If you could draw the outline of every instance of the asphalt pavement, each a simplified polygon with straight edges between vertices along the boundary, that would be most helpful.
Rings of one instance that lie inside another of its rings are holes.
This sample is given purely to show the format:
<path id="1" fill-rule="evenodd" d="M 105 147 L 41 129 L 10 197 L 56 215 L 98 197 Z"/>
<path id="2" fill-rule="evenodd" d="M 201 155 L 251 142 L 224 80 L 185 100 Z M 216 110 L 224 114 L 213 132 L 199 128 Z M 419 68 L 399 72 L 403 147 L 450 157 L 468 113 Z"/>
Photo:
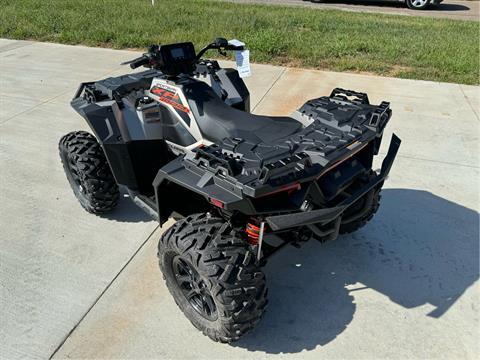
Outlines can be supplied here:
<path id="1" fill-rule="evenodd" d="M 79 83 L 129 72 L 118 63 L 138 56 L 138 52 L 0 39 L 0 340 L 0 358 L 78 358 L 265 359 L 278 355 L 284 359 L 384 358 L 401 359 L 448 358 L 477 359 L 479 354 L 479 222 L 479 131 L 480 87 L 260 65 L 252 66 L 252 77 L 247 79 L 255 114 L 288 115 L 307 99 L 329 94 L 335 86 L 367 92 L 373 104 L 385 100 L 392 103 L 393 116 L 375 167 L 379 167 L 392 131 L 402 138 L 402 146 L 383 191 L 381 208 L 373 221 L 360 231 L 323 245 L 313 240 L 300 249 L 289 248 L 278 254 L 266 267 L 270 304 L 264 319 L 254 331 L 232 345 L 214 343 L 196 330 L 180 312 L 165 286 L 156 262 L 156 245 L 161 234 L 169 224 L 161 229 L 125 197 L 113 213 L 99 217 L 84 212 L 68 187 L 58 156 L 57 142 L 67 132 L 88 127 L 68 104 Z"/>

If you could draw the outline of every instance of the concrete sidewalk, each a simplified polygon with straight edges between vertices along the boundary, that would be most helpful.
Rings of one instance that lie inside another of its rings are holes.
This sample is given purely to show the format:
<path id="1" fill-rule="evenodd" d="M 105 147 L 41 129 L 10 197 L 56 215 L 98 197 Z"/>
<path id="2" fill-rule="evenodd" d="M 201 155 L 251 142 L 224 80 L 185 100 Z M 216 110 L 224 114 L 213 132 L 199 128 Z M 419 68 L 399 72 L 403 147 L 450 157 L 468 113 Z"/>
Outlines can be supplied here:
<path id="1" fill-rule="evenodd" d="M 47 358 L 54 353 L 57 358 L 265 358 L 280 353 L 287 358 L 478 358 L 479 314 L 478 260 L 479 244 L 479 125 L 480 87 L 257 65 L 253 65 L 253 76 L 247 80 L 255 113 L 288 114 L 308 99 L 329 93 L 336 86 L 367 92 L 372 102 L 391 101 L 394 115 L 385 137 L 394 131 L 403 139 L 402 148 L 383 192 L 382 205 L 374 221 L 359 232 L 323 246 L 312 241 L 303 248 L 286 250 L 267 265 L 270 304 L 268 312 L 257 329 L 232 346 L 213 343 L 194 329 L 179 310 L 165 287 L 156 262 L 156 244 L 162 231 L 125 198 L 109 217 L 96 217 L 84 212 L 71 194 L 57 155 L 57 140 L 68 131 L 87 128 L 82 119 L 71 110 L 68 103 L 78 83 L 129 71 L 117 64 L 138 55 L 134 52 L 5 40 L 0 40 L 0 197 L 0 302 L 0 358 Z"/>

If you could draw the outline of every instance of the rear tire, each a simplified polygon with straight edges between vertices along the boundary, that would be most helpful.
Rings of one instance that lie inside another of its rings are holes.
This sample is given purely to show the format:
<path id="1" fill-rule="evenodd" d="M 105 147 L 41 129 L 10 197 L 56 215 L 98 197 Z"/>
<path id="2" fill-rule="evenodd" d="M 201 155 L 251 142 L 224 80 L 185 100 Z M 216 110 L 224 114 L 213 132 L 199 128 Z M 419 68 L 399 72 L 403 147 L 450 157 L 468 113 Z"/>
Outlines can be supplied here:
<path id="1" fill-rule="evenodd" d="M 94 136 L 87 132 L 83 131 L 74 131 L 62 137 L 59 143 L 59 151 L 61 160 L 68 180 L 75 195 L 84 209 L 91 213 L 99 214 L 107 212 L 111 210 L 117 205 L 119 198 L 119 189 L 114 178 L 102 148 Z"/>
<path id="2" fill-rule="evenodd" d="M 380 194 L 381 188 L 381 184 L 371 190 L 360 199 L 356 203 L 352 205 L 351 209 L 348 208 L 342 219 L 339 231 L 340 234 L 345 234 L 354 232 L 366 225 L 374 216 L 378 209 L 380 204 L 381 195 Z M 371 179 L 376 176 L 373 171 L 363 180 L 365 184 Z M 358 213 L 366 208 L 366 210 L 364 214 L 359 215 Z"/>
<path id="3" fill-rule="evenodd" d="M 195 214 L 177 222 L 162 235 L 158 248 L 159 263 L 169 290 L 177 304 L 194 326 L 215 341 L 227 343 L 237 340 L 259 322 L 267 305 L 267 291 L 265 277 L 255 262 L 255 257 L 248 245 L 229 224 L 222 219 L 205 214 Z"/>

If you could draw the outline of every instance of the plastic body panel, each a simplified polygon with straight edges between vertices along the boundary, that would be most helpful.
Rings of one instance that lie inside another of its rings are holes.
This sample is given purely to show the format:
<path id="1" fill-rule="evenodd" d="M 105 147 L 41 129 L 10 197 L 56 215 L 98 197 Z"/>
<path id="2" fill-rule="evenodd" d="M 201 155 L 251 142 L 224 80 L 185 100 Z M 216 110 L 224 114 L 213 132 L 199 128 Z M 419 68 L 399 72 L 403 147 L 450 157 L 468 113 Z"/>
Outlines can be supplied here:
<path id="1" fill-rule="evenodd" d="M 202 60 L 197 66 L 195 73 L 195 77 L 206 82 L 210 85 L 212 89 L 226 104 L 235 108 L 246 112 L 250 112 L 250 95 L 248 89 L 236 70 L 229 68 L 220 68 L 220 67 L 217 61 L 209 60 Z"/>
<path id="2" fill-rule="evenodd" d="M 152 182 L 159 169 L 177 156 L 170 150 L 165 141 L 185 147 L 197 141 L 182 125 L 170 109 L 158 102 L 147 99 L 145 102 L 139 101 L 150 87 L 154 78 L 168 78 L 159 70 L 147 70 L 142 72 L 107 78 L 96 82 L 82 83 L 70 105 L 85 119 L 104 149 L 108 161 L 118 184 L 123 185 L 134 191 L 149 195 L 153 194 Z M 227 94 L 224 99 L 226 103 L 244 111 L 249 111 L 249 91 L 234 69 L 221 69 L 216 61 L 204 60 L 204 74 L 196 70 L 196 77 L 213 84 L 213 88 L 220 96 Z"/>
<path id="3" fill-rule="evenodd" d="M 175 133 L 167 120 L 160 129 L 158 133 L 148 131 L 142 118 L 144 113 L 142 104 L 138 104 L 138 99 L 142 97 L 145 90 L 149 88 L 152 80 L 159 75 L 157 71 L 150 70 L 140 73 L 111 78 L 84 85 L 71 102 L 72 107 L 85 118 L 104 150 L 108 161 L 116 180 L 119 185 L 123 185 L 132 190 L 147 194 L 153 194 L 152 182 L 159 168 L 174 158 L 167 146 L 164 139 L 165 132 L 176 140 Z M 169 111 L 155 104 L 157 108 L 158 116 L 165 119 L 170 116 Z M 150 123 L 154 120 L 150 118 Z"/>
<path id="4" fill-rule="evenodd" d="M 229 138 L 219 143 L 196 149 L 162 168 L 154 180 L 154 187 L 158 198 L 162 198 L 162 194 L 169 192 L 169 184 L 174 183 L 202 196 L 208 202 L 213 200 L 221 205 L 223 211 L 248 215 L 268 215 L 269 212 L 286 213 L 299 210 L 306 199 L 311 199 L 315 207 L 329 207 L 335 202 L 341 192 L 354 183 L 356 179 L 370 171 L 373 157 L 378 151 L 384 128 L 392 115 L 388 103 L 384 102 L 378 106 L 370 105 L 366 95 L 337 88 L 331 95 L 309 101 L 292 116 L 305 125 L 299 131 L 272 144 L 251 141 L 240 138 Z M 165 221 L 170 214 L 167 208 L 162 215 L 162 205 L 159 203 L 160 221 Z M 279 199 L 288 191 L 289 196 Z"/>
<path id="5" fill-rule="evenodd" d="M 308 101 L 288 118 L 272 118 L 249 115 L 249 93 L 243 81 L 233 69 L 220 69 L 216 61 L 205 61 L 198 64 L 194 77 L 183 75 L 172 79 L 155 70 L 83 84 L 72 103 L 73 108 L 85 118 L 102 145 L 117 182 L 148 201 L 143 201 L 151 208 L 151 199 L 157 199 L 152 211 L 158 212 L 159 223 L 163 223 L 173 214 L 187 215 L 194 212 L 209 211 L 213 206 L 225 216 L 259 216 L 270 219 L 271 227 L 277 226 L 274 216 L 292 215 L 290 222 L 302 227 L 313 218 L 318 225 L 307 224 L 320 236 L 335 236 L 345 204 L 344 190 L 357 186 L 358 179 L 370 172 L 373 158 L 378 152 L 384 129 L 391 116 L 390 104 L 371 105 L 366 94 L 336 88 L 330 95 Z M 213 121 L 227 128 L 225 135 L 216 136 L 213 143 L 202 132 L 200 121 Z M 377 186 L 385 178 L 395 155 L 389 157 L 388 168 L 373 186 Z M 263 130 L 253 132 L 248 124 L 272 124 L 259 127 Z M 390 148 L 398 149 L 399 141 L 394 140 Z M 199 78 L 211 86 L 201 84 Z M 197 96 L 199 91 L 206 96 Z"/>

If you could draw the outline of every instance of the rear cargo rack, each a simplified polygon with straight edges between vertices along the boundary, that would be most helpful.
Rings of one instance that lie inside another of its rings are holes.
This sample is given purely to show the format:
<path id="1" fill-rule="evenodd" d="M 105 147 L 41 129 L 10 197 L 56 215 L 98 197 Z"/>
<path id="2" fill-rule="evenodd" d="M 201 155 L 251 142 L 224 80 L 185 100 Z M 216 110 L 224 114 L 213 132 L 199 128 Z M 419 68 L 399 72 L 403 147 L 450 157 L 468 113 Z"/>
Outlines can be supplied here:
<path id="1" fill-rule="evenodd" d="M 208 170 L 214 173 L 219 170 L 223 170 L 228 175 L 233 176 L 238 175 L 242 168 L 239 169 L 239 165 L 236 158 L 229 157 L 222 153 L 220 149 L 219 149 L 214 146 L 210 146 L 201 149 L 197 148 L 195 151 L 195 157 L 194 159 L 198 165 L 205 167 Z"/>
<path id="2" fill-rule="evenodd" d="M 375 127 L 380 123 L 380 121 L 384 115 L 390 108 L 390 103 L 385 101 L 382 101 L 382 102 L 373 112 L 369 121 L 369 125 Z"/>
<path id="3" fill-rule="evenodd" d="M 350 90 L 348 90 L 340 88 L 337 88 L 333 89 L 329 97 L 332 98 L 339 98 L 344 101 L 350 101 L 354 103 L 361 104 L 365 104 L 369 105 L 370 104 L 368 96 L 366 93 L 358 92 Z"/>
<path id="4" fill-rule="evenodd" d="M 290 172 L 295 172 L 298 165 L 308 165 L 310 158 L 305 152 L 301 152 L 288 157 L 284 158 L 272 163 L 265 164 L 262 169 L 259 178 L 260 183 L 265 184 L 271 178 L 277 175 L 286 175 Z"/>

